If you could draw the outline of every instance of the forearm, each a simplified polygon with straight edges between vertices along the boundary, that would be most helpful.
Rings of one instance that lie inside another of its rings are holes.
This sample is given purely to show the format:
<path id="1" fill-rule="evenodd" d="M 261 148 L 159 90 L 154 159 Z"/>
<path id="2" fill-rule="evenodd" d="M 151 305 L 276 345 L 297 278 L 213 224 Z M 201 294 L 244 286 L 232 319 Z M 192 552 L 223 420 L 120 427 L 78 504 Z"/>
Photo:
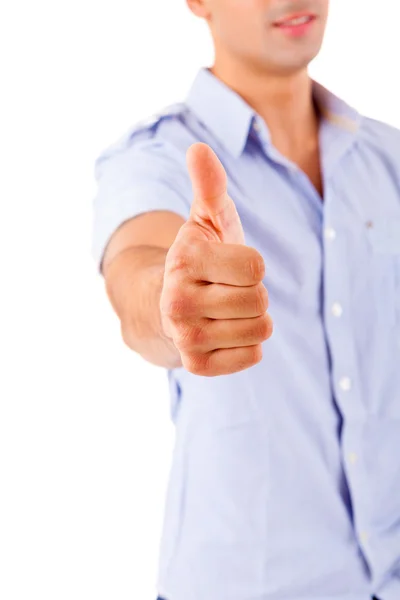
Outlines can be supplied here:
<path id="1" fill-rule="evenodd" d="M 107 295 L 121 323 L 121 332 L 124 342 L 129 348 L 138 353 L 146 360 L 156 365 L 171 368 L 182 366 L 180 355 L 170 339 L 166 337 L 161 324 L 161 318 L 159 306 L 163 282 L 165 259 L 168 250 L 162 248 L 150 246 L 139 246 L 127 249 L 122 252 L 105 268 L 104 273 Z"/>

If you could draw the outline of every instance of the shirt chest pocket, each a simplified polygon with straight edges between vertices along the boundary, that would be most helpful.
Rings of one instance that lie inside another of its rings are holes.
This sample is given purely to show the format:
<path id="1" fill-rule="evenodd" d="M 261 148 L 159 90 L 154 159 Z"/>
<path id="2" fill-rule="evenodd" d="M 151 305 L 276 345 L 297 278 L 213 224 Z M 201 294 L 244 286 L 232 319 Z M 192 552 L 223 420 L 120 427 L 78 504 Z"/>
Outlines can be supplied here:
<path id="1" fill-rule="evenodd" d="M 392 314 L 394 326 L 398 328 L 400 337 L 400 217 L 396 217 L 392 218 L 388 217 L 376 220 L 368 229 L 368 234 L 372 250 L 373 268 L 375 272 L 379 277 L 383 277 L 387 282 L 387 286 L 385 286 L 385 297 L 382 298 L 383 308 L 389 310 Z"/>

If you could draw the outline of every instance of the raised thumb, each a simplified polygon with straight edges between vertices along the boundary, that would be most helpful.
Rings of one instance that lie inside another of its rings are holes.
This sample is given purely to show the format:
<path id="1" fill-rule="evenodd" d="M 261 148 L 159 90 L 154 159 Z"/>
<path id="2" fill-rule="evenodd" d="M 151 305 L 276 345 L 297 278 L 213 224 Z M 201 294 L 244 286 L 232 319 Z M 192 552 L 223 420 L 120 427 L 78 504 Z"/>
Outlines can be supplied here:
<path id="1" fill-rule="evenodd" d="M 227 176 L 224 168 L 214 151 L 207 144 L 199 142 L 190 146 L 186 155 L 187 166 L 192 184 L 193 198 L 189 219 L 197 223 L 223 242 L 241 244 L 245 243 L 243 228 L 234 203 L 227 192 Z"/>

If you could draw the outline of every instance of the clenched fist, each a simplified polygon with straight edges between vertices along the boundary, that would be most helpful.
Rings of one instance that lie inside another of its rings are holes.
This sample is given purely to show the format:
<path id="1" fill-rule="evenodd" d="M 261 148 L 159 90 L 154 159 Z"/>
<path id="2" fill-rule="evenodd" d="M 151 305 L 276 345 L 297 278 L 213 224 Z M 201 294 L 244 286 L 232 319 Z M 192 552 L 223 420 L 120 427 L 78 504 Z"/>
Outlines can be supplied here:
<path id="1" fill-rule="evenodd" d="M 241 222 L 234 203 L 227 193 L 227 177 L 222 164 L 209 146 L 203 143 L 195 143 L 188 150 L 186 159 L 193 190 L 193 201 L 189 218 L 180 230 L 166 257 L 164 280 L 160 301 L 161 319 L 165 333 L 171 339 L 180 353 L 183 367 L 194 374 L 209 376 L 228 374 L 243 370 L 259 362 L 263 356 L 261 343 L 271 336 L 273 328 L 272 318 L 266 313 L 268 306 L 268 293 L 262 282 L 265 272 L 263 257 L 256 249 L 246 246 Z"/>

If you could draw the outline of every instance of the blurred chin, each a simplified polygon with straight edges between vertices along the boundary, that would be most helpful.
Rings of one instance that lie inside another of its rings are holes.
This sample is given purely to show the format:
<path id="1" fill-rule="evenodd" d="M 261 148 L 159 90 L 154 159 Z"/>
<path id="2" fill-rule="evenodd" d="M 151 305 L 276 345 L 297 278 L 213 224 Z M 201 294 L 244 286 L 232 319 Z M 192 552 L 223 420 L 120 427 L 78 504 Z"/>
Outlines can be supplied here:
<path id="1" fill-rule="evenodd" d="M 292 72 L 301 70 L 307 67 L 319 53 L 321 45 L 315 46 L 314 44 L 312 47 L 294 48 L 284 50 L 276 51 L 269 57 L 268 64 L 274 66 L 274 71 L 282 72 Z"/>
<path id="2" fill-rule="evenodd" d="M 323 41 L 323 28 L 320 27 L 320 21 L 314 24 L 314 30 L 303 38 L 292 38 L 281 33 L 275 28 L 268 34 L 265 47 L 265 52 L 269 59 L 269 62 L 284 70 L 297 70 L 306 67 L 319 53 L 321 49 Z"/>

